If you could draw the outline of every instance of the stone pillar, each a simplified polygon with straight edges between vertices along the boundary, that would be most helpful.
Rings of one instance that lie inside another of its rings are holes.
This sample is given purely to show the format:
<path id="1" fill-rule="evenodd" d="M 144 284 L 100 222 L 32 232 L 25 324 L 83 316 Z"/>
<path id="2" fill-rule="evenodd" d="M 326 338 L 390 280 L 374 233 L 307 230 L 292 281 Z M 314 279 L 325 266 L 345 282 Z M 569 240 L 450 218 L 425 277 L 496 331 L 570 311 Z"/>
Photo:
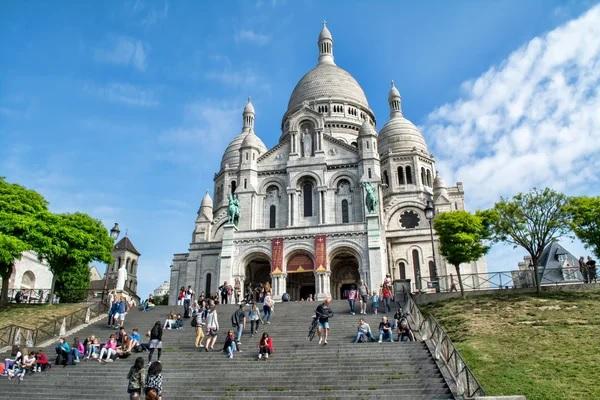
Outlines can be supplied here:
<path id="1" fill-rule="evenodd" d="M 220 263 L 219 274 L 217 278 L 217 287 L 221 285 L 225 281 L 232 285 L 234 281 L 233 276 L 233 270 L 232 270 L 234 258 L 234 245 L 233 241 L 234 235 L 237 229 L 233 224 L 225 224 L 223 233 L 222 246 L 220 257 Z"/>
<path id="2" fill-rule="evenodd" d="M 318 188 L 319 198 L 319 224 L 325 224 L 326 219 L 325 216 L 325 212 L 326 206 L 325 199 L 326 199 L 325 195 L 327 188 L 325 187 L 320 187 Z"/>
<path id="3" fill-rule="evenodd" d="M 322 145 L 323 131 L 322 129 L 318 129 L 317 131 L 316 129 L 315 141 L 316 139 L 315 151 L 315 155 L 320 154 L 324 154 L 324 151 Z"/>
<path id="4" fill-rule="evenodd" d="M 281 301 L 282 296 L 286 291 L 286 281 L 287 275 L 284 273 L 273 273 L 272 276 L 272 296 L 275 301 Z"/>
<path id="5" fill-rule="evenodd" d="M 382 242 L 382 237 L 380 228 L 379 215 L 373 213 L 373 214 L 366 214 L 367 226 L 368 260 L 368 276 L 366 282 L 368 282 L 371 291 L 378 289 L 384 278 L 387 271 L 387 261 L 384 255 L 384 248 Z"/>
<path id="6" fill-rule="evenodd" d="M 315 270 L 315 282 L 316 300 L 323 300 L 328 295 L 330 295 L 330 272 L 323 270 Z"/>
<path id="7" fill-rule="evenodd" d="M 293 226 L 294 224 L 294 213 L 295 191 L 292 187 L 287 189 L 288 197 L 288 226 Z"/>

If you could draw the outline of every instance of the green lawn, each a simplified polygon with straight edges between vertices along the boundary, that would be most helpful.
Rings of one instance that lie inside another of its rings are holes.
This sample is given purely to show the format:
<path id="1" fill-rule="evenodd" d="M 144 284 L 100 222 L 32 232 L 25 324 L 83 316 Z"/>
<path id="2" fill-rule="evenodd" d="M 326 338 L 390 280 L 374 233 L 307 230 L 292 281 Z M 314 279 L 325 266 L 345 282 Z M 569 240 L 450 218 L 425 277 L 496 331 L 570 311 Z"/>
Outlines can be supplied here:
<path id="1" fill-rule="evenodd" d="M 83 307 L 83 304 L 74 303 L 72 304 L 42 305 L 11 304 L 5 308 L 0 309 L 0 327 L 11 324 L 17 324 L 29 327 L 36 327 L 52 321 L 59 317 L 66 315 Z"/>
<path id="2" fill-rule="evenodd" d="M 453 300 L 422 307 L 424 312 L 432 313 L 442 324 L 486 391 L 487 395 L 500 395 L 523 394 L 530 400 L 563 399 L 600 399 L 600 308 L 600 290 L 589 291 L 544 293 L 540 298 L 533 295 L 496 295 Z"/>

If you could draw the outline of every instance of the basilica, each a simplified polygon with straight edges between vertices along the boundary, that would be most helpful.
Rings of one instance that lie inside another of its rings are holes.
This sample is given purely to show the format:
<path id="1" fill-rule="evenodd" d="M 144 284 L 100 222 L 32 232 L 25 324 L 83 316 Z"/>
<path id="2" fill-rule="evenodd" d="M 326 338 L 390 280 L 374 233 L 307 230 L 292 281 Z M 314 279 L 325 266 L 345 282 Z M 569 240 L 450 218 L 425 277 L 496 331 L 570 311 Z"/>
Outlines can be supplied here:
<path id="1" fill-rule="evenodd" d="M 350 287 L 362 280 L 372 289 L 377 289 L 388 274 L 394 279 L 404 280 L 415 291 L 446 290 L 453 284 L 453 268 L 439 254 L 435 232 L 430 231 L 431 214 L 464 209 L 464 193 L 462 183 L 448 187 L 435 169 L 435 158 L 428 150 L 423 134 L 403 113 L 400 93 L 393 83 L 388 94 L 389 118 L 377 133 L 376 118 L 359 83 L 334 61 L 334 40 L 325 24 L 318 37 L 318 62 L 295 86 L 282 119 L 280 141 L 269 150 L 254 130 L 255 110 L 250 99 L 242 112 L 242 130 L 225 149 L 220 166 L 214 177 L 213 198 L 207 192 L 201 202 L 187 253 L 174 254 L 170 277 L 170 304 L 176 304 L 177 288 L 190 285 L 198 292 L 215 293 L 221 284 L 239 282 L 242 291 L 270 281 L 274 298 L 278 301 L 285 292 L 295 301 L 314 295 L 318 300 L 329 294 L 335 299 L 344 298 Z M 486 272 L 485 259 L 460 266 L 463 275 Z M 239 219 L 230 221 L 228 207 L 232 200 L 239 204 Z M 372 200 L 367 208 L 368 195 Z"/>

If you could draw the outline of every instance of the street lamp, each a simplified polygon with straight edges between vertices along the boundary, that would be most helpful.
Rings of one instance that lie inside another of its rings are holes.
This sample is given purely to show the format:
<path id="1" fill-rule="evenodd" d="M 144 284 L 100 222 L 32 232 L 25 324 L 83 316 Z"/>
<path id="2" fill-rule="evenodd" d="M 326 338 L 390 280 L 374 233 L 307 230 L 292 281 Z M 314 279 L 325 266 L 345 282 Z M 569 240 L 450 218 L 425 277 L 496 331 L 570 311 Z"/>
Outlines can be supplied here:
<path id="1" fill-rule="evenodd" d="M 115 244 L 120 234 L 120 231 L 118 223 L 115 223 L 111 230 L 110 231 L 110 237 L 114 240 Z M 104 302 L 105 295 L 108 289 L 108 278 L 109 264 L 107 263 L 106 267 L 104 283 L 104 288 L 102 294 L 102 302 Z"/>
<path id="2" fill-rule="evenodd" d="M 429 223 L 431 243 L 432 247 L 433 265 L 433 271 L 437 271 L 436 259 L 435 254 L 435 247 L 434 242 L 432 225 L 432 221 L 435 216 L 435 210 L 433 202 L 430 200 L 428 200 L 424 212 L 425 212 L 425 216 Z M 435 287 L 437 293 L 440 289 L 439 286 L 439 282 L 435 282 Z"/>

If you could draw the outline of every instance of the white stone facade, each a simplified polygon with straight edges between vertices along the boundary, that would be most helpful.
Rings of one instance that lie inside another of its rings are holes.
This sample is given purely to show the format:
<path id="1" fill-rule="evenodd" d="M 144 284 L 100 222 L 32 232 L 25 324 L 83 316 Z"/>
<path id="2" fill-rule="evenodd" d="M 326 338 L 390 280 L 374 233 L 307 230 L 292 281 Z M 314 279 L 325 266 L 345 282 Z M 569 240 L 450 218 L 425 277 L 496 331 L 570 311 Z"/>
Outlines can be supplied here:
<path id="1" fill-rule="evenodd" d="M 208 193 L 203 197 L 188 252 L 174 255 L 171 268 L 170 303 L 175 304 L 178 288 L 190 285 L 197 291 L 215 292 L 225 280 L 231 285 L 238 278 L 244 288 L 270 280 L 276 300 L 287 291 L 294 301 L 313 293 L 319 299 L 330 293 L 334 298 L 343 298 L 348 287 L 362 279 L 373 289 L 378 288 L 387 273 L 395 279 L 410 279 L 414 290 L 427 290 L 428 283 L 452 272 L 437 254 L 434 261 L 428 221 L 423 213 L 428 200 L 433 202 L 437 212 L 464 209 L 464 194 L 462 184 L 448 188 L 436 173 L 434 157 L 428 151 L 423 135 L 402 113 L 400 94 L 393 84 L 389 94 L 390 118 L 378 134 L 375 130 L 375 116 L 361 87 L 352 76 L 334 63 L 332 34 L 324 27 L 319 37 L 319 63 L 299 81 L 292 94 L 281 127 L 282 133 L 278 144 L 268 150 L 254 131 L 255 109 L 249 100 L 243 112 L 243 128 L 225 150 L 219 171 L 215 174 L 214 202 Z M 228 223 L 228 196 L 233 193 L 238 197 L 241 209 L 239 222 L 236 227 Z M 369 214 L 365 206 L 365 182 L 375 186 L 379 201 L 377 209 Z M 485 261 L 463 266 L 463 273 L 485 272 Z"/>
<path id="2" fill-rule="evenodd" d="M 53 275 L 49 268 L 48 264 L 44 261 L 39 260 L 36 253 L 30 251 L 22 252 L 21 258 L 17 261 L 15 263 L 13 271 L 9 279 L 9 289 L 50 289 L 51 287 Z"/>

